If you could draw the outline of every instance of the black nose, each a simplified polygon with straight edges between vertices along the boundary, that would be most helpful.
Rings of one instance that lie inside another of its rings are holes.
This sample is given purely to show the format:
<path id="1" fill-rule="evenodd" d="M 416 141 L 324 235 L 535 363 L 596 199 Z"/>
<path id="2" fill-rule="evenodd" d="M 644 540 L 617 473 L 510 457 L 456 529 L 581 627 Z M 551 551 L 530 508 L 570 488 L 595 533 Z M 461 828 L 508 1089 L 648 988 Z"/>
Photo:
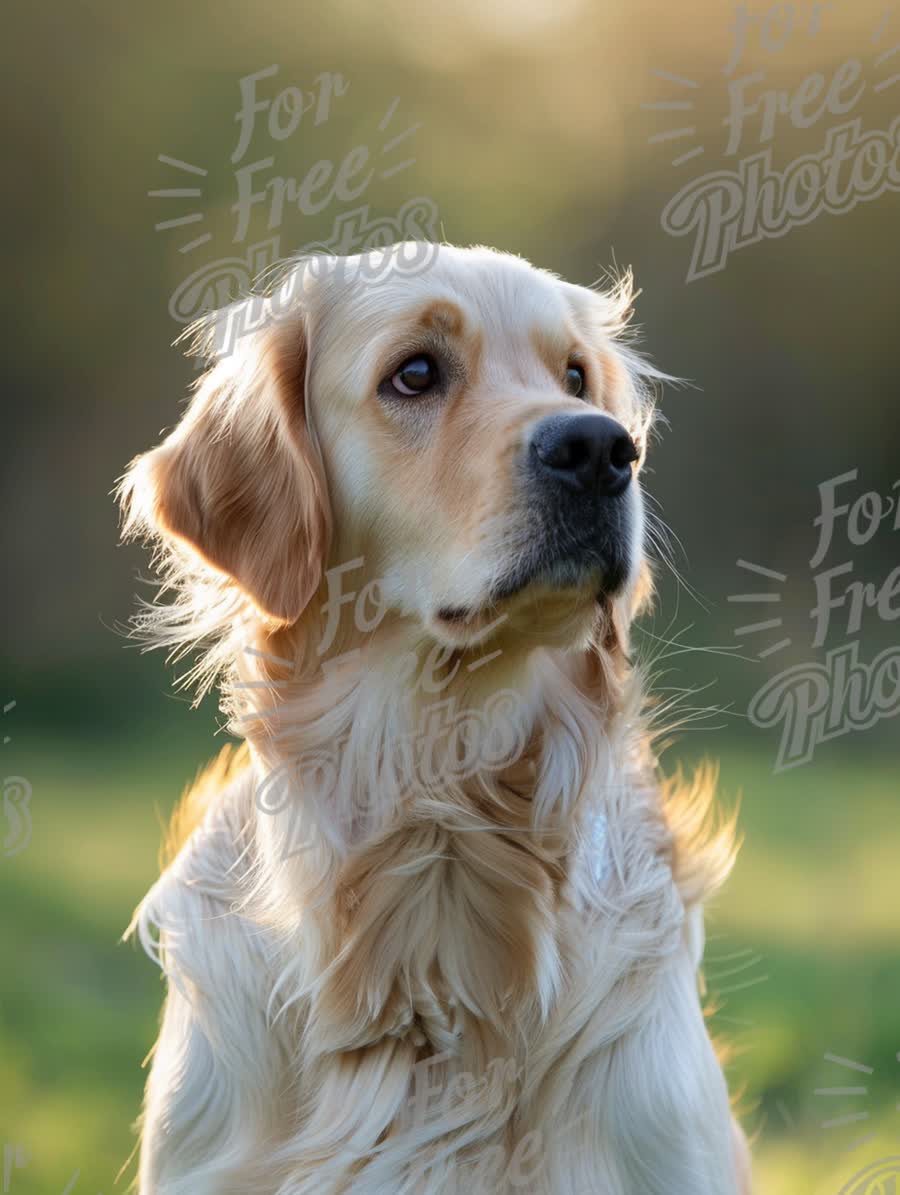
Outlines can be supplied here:
<path id="1" fill-rule="evenodd" d="M 623 493 L 631 478 L 631 465 L 639 456 L 633 441 L 625 429 L 611 417 L 597 413 L 580 415 L 561 415 L 547 417 L 539 422 L 532 433 L 531 450 L 542 475 L 575 490 L 613 496 Z"/>

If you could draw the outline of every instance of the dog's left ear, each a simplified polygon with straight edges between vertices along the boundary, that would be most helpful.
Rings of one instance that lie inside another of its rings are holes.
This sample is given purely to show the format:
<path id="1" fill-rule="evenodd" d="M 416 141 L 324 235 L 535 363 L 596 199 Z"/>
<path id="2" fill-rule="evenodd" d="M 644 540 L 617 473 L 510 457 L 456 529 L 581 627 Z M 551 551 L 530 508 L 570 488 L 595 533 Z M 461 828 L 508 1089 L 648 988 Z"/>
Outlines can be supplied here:
<path id="1" fill-rule="evenodd" d="M 308 351 L 305 315 L 300 308 L 241 335 L 201 380 L 183 420 L 161 445 L 133 462 L 120 488 L 127 537 L 145 533 L 186 546 L 208 566 L 232 579 L 264 614 L 282 625 L 297 621 L 321 582 L 330 532 L 330 512 L 321 460 L 311 434 L 305 389 Z M 210 327 L 226 318 L 234 323 L 233 310 L 211 318 Z"/>

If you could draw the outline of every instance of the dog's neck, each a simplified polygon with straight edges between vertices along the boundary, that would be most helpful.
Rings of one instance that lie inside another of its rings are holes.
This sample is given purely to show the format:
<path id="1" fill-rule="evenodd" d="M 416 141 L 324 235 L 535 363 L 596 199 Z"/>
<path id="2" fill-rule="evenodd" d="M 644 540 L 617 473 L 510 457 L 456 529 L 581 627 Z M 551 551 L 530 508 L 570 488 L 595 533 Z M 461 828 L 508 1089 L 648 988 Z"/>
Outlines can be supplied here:
<path id="1" fill-rule="evenodd" d="M 313 626 L 270 635 L 257 625 L 239 653 L 231 686 L 233 714 L 251 746 L 256 772 L 256 845 L 264 861 L 256 894 L 267 915 L 291 937 L 303 921 L 304 950 L 292 958 L 294 991 L 311 993 L 317 1049 L 354 1049 L 387 1035 L 421 1037 L 436 1048 L 449 1047 L 464 1020 L 497 1030 L 547 1015 L 564 967 L 559 911 L 585 900 L 598 878 L 595 831 L 599 820 L 625 807 L 624 794 L 638 788 L 647 763 L 636 754 L 637 695 L 613 654 L 593 642 L 581 651 L 487 645 L 451 654 L 399 619 L 384 623 L 367 642 L 340 632 L 322 667 Z"/>
<path id="2" fill-rule="evenodd" d="M 346 621 L 323 633 L 322 616 L 273 635 L 251 623 L 236 656 L 227 705 L 236 729 L 248 740 L 267 778 L 290 777 L 303 793 L 302 808 L 310 834 L 343 856 L 407 821 L 429 819 L 459 830 L 490 829 L 493 796 L 500 806 L 511 792 L 526 800 L 531 826 L 569 828 L 588 781 L 624 768 L 637 738 L 638 686 L 599 611 L 596 632 L 578 651 L 530 645 L 504 634 L 459 651 L 438 644 L 420 628 L 398 617 L 382 622 L 376 634 L 364 636 Z"/>

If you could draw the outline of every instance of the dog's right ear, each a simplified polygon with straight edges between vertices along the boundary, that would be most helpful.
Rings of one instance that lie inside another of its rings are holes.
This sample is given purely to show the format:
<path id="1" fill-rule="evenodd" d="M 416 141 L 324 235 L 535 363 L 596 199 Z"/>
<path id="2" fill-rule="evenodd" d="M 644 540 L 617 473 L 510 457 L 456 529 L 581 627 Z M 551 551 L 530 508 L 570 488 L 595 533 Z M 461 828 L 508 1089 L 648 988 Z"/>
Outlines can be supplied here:
<path id="1" fill-rule="evenodd" d="M 321 459 L 312 439 L 305 391 L 308 350 L 305 315 L 299 307 L 289 315 L 263 321 L 254 331 L 244 332 L 203 377 L 180 424 L 159 447 L 134 460 L 118 491 L 125 516 L 124 533 L 128 539 L 146 534 L 185 545 L 207 565 L 231 579 L 267 617 L 281 624 L 293 623 L 301 614 L 321 582 L 330 536 L 330 511 Z M 210 320 L 212 328 L 223 319 L 233 319 L 233 310 Z"/>

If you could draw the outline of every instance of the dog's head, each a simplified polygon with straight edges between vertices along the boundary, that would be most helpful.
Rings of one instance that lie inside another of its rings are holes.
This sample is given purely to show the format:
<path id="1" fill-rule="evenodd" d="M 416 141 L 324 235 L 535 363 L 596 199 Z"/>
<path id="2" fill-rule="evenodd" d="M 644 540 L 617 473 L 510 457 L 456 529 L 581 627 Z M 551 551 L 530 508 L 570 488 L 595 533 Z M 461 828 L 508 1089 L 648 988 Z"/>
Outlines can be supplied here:
<path id="1" fill-rule="evenodd" d="M 620 341 L 632 297 L 627 282 L 607 294 L 567 283 L 514 257 L 483 249 L 440 248 L 426 270 L 416 274 L 398 267 L 399 246 L 360 257 L 300 262 L 275 295 L 231 308 L 207 325 L 220 351 L 180 424 L 161 446 L 135 461 L 123 487 L 132 527 L 149 527 L 185 547 L 276 624 L 293 625 L 311 605 L 328 572 L 361 558 L 360 586 L 377 582 L 379 604 L 447 647 L 464 647 L 487 637 L 501 616 L 533 646 L 587 643 L 601 609 L 627 617 L 644 582 L 643 513 L 638 477 L 651 413 L 644 386 L 650 371 Z"/>

